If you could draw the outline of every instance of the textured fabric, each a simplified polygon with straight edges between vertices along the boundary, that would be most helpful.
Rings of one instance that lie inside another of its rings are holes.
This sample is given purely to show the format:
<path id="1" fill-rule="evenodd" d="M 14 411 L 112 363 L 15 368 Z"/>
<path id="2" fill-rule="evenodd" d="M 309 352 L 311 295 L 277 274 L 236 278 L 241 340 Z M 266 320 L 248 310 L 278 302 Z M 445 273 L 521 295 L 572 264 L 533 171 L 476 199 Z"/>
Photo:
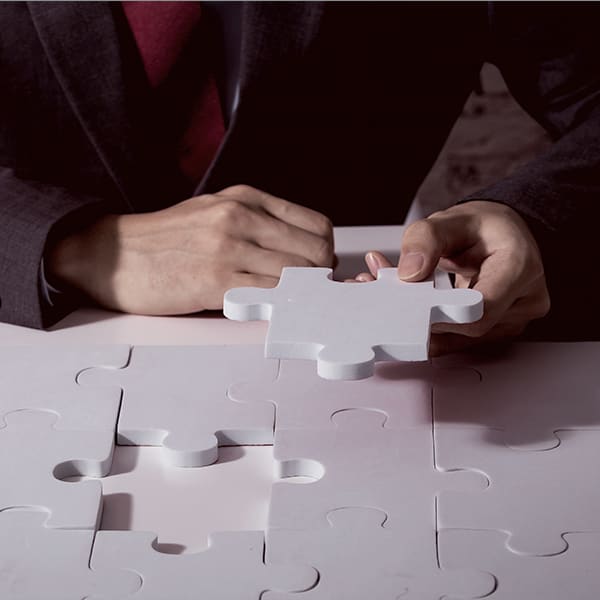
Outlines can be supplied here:
<path id="1" fill-rule="evenodd" d="M 152 87 L 157 87 L 165 81 L 178 59 L 189 38 L 200 20 L 201 13 L 200 2 L 156 1 L 126 1 L 122 3 L 126 17 L 131 28 L 144 65 L 145 71 Z"/>
<path id="2" fill-rule="evenodd" d="M 518 100 L 558 141 L 532 165 L 476 195 L 510 205 L 527 217 L 542 244 L 554 302 L 550 319 L 539 323 L 573 338 L 600 332 L 599 323 L 580 306 L 594 292 L 588 274 L 595 272 L 598 254 L 594 244 L 600 194 L 600 116 L 599 112 L 600 40 L 595 27 L 594 6 L 583 3 L 560 4 L 498 3 L 489 8 L 485 3 L 369 3 L 367 11 L 362 3 L 250 3 L 244 4 L 239 104 L 216 160 L 196 188 L 180 178 L 180 170 L 172 155 L 172 141 L 156 120 L 157 109 L 139 52 L 119 3 L 89 2 L 5 2 L 0 13 L 0 224 L 0 320 L 38 327 L 46 326 L 64 314 L 68 305 L 46 307 L 40 300 L 38 273 L 48 236 L 79 226 L 95 212 L 143 212 L 170 206 L 195 193 L 214 192 L 237 183 L 246 183 L 328 214 L 336 225 L 399 223 L 475 83 L 483 60 L 490 57 L 499 66 Z M 579 257 L 575 270 L 569 258 Z"/>
<path id="3" fill-rule="evenodd" d="M 198 28 L 201 17 L 201 6 L 199 2 L 166 2 L 128 1 L 123 3 L 124 12 L 136 42 L 150 85 L 155 88 L 169 85 L 169 77 L 180 60 L 186 46 Z M 177 159 L 180 170 L 189 181 L 196 183 L 200 181 L 210 165 L 222 141 L 225 131 L 218 90 L 214 74 L 210 68 L 203 71 L 197 70 L 185 74 L 189 78 L 202 77 L 202 84 L 198 89 L 194 90 L 191 109 L 185 130 L 177 146 Z M 185 88 L 181 93 L 189 92 Z"/>

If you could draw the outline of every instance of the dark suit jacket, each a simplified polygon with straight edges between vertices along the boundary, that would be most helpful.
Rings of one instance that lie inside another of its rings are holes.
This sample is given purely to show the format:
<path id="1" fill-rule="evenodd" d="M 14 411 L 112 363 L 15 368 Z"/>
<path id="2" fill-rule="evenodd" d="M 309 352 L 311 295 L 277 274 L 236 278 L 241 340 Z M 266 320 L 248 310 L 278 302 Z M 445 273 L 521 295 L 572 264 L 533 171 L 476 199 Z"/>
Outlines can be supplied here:
<path id="1" fill-rule="evenodd" d="M 542 246 L 549 269 L 561 264 L 552 253 L 578 252 L 583 239 L 595 233 L 600 181 L 600 51 L 593 7 L 575 4 L 397 3 L 248 3 L 243 6 L 240 66 L 240 101 L 213 166 L 194 190 L 178 176 L 170 143 L 159 124 L 169 119 L 154 102 L 119 2 L 6 2 L 0 10 L 0 320 L 36 327 L 48 326 L 71 308 L 67 301 L 49 308 L 40 296 L 39 267 L 48 239 L 103 213 L 149 211 L 170 205 L 197 193 L 215 191 L 236 183 L 249 184 L 322 211 L 338 225 L 399 223 L 475 83 L 483 60 L 491 60 L 500 66 L 516 98 L 559 140 L 544 156 L 512 176 L 475 196 L 510 204 L 528 219 Z M 591 262 L 579 257 L 579 267 L 568 266 L 572 289 L 586 290 Z M 564 326 L 573 297 L 570 288 L 553 312 Z M 564 287 L 558 267 L 551 276 L 557 299 Z M 580 335 L 588 335 L 587 316 L 581 323 Z"/>

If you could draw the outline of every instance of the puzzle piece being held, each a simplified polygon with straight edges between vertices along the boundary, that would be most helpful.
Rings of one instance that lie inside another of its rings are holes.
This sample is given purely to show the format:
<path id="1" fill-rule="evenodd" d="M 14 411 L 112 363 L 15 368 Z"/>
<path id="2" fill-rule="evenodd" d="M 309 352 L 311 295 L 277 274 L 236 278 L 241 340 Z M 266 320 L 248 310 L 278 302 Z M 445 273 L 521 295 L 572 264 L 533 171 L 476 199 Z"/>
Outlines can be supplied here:
<path id="1" fill-rule="evenodd" d="M 443 289 L 434 285 L 434 278 L 419 283 L 407 283 L 399 279 L 395 268 L 380 269 L 376 281 L 358 284 L 347 284 L 333 281 L 331 268 L 294 268 L 284 268 L 278 287 L 273 289 L 241 288 L 229 290 L 224 296 L 224 315 L 235 320 L 270 320 L 265 355 L 269 357 L 292 359 L 316 359 L 319 376 L 329 379 L 361 379 L 372 375 L 374 362 L 384 360 L 421 361 L 428 358 L 430 324 L 440 322 L 465 323 L 479 320 L 483 313 L 483 301 L 480 292 L 468 289 Z"/>

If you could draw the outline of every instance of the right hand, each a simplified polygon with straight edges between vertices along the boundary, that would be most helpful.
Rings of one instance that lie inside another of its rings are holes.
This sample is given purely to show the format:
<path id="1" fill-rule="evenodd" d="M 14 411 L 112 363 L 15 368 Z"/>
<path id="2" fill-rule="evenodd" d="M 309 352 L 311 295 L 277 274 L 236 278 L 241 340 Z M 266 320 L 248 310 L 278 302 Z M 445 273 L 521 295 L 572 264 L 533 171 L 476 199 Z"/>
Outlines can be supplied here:
<path id="1" fill-rule="evenodd" d="M 103 307 L 130 313 L 153 315 L 185 314 L 208 309 L 221 309 L 225 290 L 242 286 L 275 287 L 285 266 L 310 266 L 331 267 L 333 262 L 333 232 L 331 222 L 320 213 L 278 198 L 248 186 L 238 185 L 216 193 L 191 198 L 166 209 L 151 213 L 106 216 L 84 230 L 60 240 L 47 251 L 45 261 L 48 277 L 58 287 L 66 285 L 78 289 Z"/>

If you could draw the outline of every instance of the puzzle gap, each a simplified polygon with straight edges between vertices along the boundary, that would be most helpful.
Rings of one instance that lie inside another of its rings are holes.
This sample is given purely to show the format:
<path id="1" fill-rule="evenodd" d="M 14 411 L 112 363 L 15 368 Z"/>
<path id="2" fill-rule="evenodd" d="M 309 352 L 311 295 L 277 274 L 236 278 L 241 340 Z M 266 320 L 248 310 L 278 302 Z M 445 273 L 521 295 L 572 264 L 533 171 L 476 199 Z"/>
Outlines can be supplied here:
<path id="1" fill-rule="evenodd" d="M 272 446 L 233 446 L 220 448 L 219 462 L 200 468 L 179 468 L 171 466 L 161 458 L 161 447 L 118 446 L 115 451 L 112 469 L 108 476 L 101 479 L 104 507 L 100 530 L 141 531 L 155 532 L 158 537 L 157 551 L 169 554 L 195 553 L 207 548 L 209 534 L 220 531 L 265 530 L 267 526 L 267 515 L 271 489 L 275 471 Z M 86 478 L 69 478 L 70 482 Z"/>

